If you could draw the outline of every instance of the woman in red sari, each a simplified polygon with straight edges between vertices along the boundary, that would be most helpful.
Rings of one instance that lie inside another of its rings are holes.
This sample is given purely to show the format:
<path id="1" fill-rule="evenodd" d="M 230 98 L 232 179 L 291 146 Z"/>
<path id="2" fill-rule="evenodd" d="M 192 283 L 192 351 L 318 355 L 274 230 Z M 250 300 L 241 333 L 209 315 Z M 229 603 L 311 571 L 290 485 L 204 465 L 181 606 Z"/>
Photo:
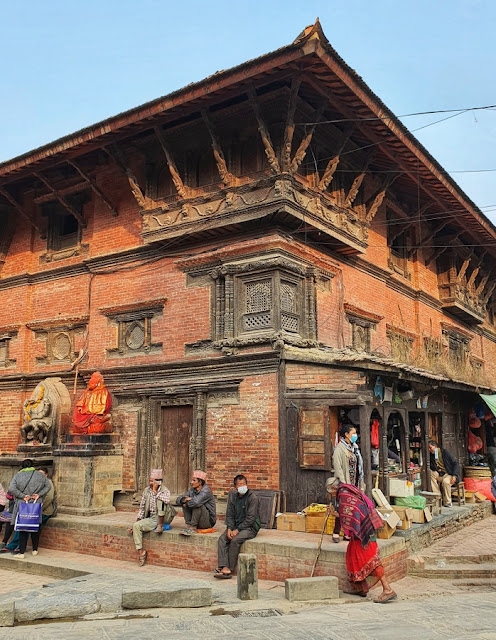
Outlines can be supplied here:
<path id="1" fill-rule="evenodd" d="M 338 507 L 341 526 L 345 535 L 350 538 L 346 553 L 346 565 L 351 589 L 344 592 L 366 597 L 370 588 L 381 582 L 383 589 L 382 593 L 373 602 L 384 603 L 394 600 L 397 596 L 386 579 L 379 555 L 375 532 L 384 525 L 371 501 L 355 486 L 349 484 L 339 483 L 338 478 L 329 478 L 326 483 L 326 490 L 331 498 L 337 498 Z M 367 581 L 367 577 L 372 577 L 371 582 Z"/>

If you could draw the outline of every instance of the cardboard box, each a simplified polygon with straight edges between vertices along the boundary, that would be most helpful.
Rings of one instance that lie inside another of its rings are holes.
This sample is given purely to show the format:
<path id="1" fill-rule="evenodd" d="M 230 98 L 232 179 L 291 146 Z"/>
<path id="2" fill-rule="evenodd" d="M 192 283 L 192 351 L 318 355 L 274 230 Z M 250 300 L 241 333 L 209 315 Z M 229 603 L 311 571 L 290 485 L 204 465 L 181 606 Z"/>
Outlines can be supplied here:
<path id="1" fill-rule="evenodd" d="M 429 507 L 425 507 L 425 509 L 411 509 L 412 513 L 412 522 L 415 523 L 421 524 L 425 522 L 430 522 L 432 519 L 432 515 L 431 511 Z"/>
<path id="2" fill-rule="evenodd" d="M 294 513 L 283 513 L 276 518 L 278 530 L 289 531 L 306 532 L 306 516 L 302 514 Z"/>
<path id="3" fill-rule="evenodd" d="M 377 531 L 377 538 L 382 539 L 389 539 L 393 535 L 396 530 L 396 525 L 401 521 L 397 513 L 392 509 L 381 508 L 377 508 L 377 511 L 383 520 L 384 521 L 384 525 L 381 529 Z"/>
<path id="4" fill-rule="evenodd" d="M 393 477 L 394 478 L 389 478 L 389 492 L 390 496 L 395 497 L 407 497 L 415 495 L 414 490 L 414 484 L 410 481 L 398 479 Z"/>
<path id="5" fill-rule="evenodd" d="M 474 494 L 474 499 L 475 497 L 476 502 L 483 502 L 489 499 L 485 496 L 485 495 L 478 491 L 477 490 Z"/>
<path id="6" fill-rule="evenodd" d="M 399 507 L 393 505 L 392 508 L 400 519 L 400 523 L 397 525 L 397 529 L 403 530 L 407 530 L 411 528 L 414 514 L 413 515 L 414 509 L 403 507 Z"/>
<path id="7" fill-rule="evenodd" d="M 322 505 L 317 503 L 313 503 L 304 509 L 302 510 L 305 515 L 305 531 L 308 533 L 312 533 L 321 534 L 324 526 L 324 523 L 327 517 L 327 505 Z M 334 517 L 330 515 L 327 522 L 325 533 L 332 533 L 334 525 Z M 323 511 L 309 511 L 309 508 L 317 506 L 320 507 Z"/>

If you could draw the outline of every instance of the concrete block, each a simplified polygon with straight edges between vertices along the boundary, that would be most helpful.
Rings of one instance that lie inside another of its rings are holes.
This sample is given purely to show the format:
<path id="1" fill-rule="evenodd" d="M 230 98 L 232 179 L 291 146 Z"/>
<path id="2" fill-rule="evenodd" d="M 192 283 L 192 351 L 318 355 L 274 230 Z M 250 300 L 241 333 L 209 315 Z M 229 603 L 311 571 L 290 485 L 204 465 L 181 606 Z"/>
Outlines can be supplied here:
<path id="1" fill-rule="evenodd" d="M 0 627 L 11 627 L 14 625 L 15 617 L 15 604 L 13 599 L 9 601 L 4 601 L 0 603 Z"/>
<path id="2" fill-rule="evenodd" d="M 339 598 L 339 591 L 338 578 L 333 576 L 322 576 L 310 578 L 291 578 L 285 580 L 285 595 L 286 599 L 292 602 L 297 601 L 316 601 L 330 599 L 335 599 Z"/>
<path id="3" fill-rule="evenodd" d="M 210 606 L 212 601 L 212 590 L 208 583 L 197 580 L 183 580 L 158 583 L 148 586 L 141 586 L 137 588 L 124 588 L 122 594 L 122 608 L 127 609 L 143 609 L 156 607 L 165 608 L 194 608 L 206 606 Z"/>
<path id="4" fill-rule="evenodd" d="M 75 591 L 71 593 L 64 593 L 47 596 L 42 595 L 15 600 L 15 618 L 17 622 L 28 622 L 46 618 L 50 619 L 63 618 L 73 618 L 95 613 L 99 611 L 100 605 L 95 594 L 85 593 L 79 593 Z"/>
<path id="5" fill-rule="evenodd" d="M 254 600 L 258 599 L 258 575 L 257 556 L 252 554 L 239 554 L 238 558 L 237 579 L 237 597 L 242 600 Z"/>

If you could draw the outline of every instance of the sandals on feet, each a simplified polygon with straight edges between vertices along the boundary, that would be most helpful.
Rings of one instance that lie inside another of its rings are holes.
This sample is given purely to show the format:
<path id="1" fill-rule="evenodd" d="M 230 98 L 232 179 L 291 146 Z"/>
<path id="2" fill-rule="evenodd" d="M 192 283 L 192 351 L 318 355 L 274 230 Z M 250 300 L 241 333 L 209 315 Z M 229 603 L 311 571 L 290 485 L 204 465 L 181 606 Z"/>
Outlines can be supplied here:
<path id="1" fill-rule="evenodd" d="M 366 597 L 367 595 L 367 593 L 362 591 L 359 591 L 351 588 L 349 589 L 342 589 L 343 593 L 347 594 L 354 595 L 362 597 Z"/>
<path id="2" fill-rule="evenodd" d="M 334 543 L 338 543 L 340 542 L 340 538 L 339 534 L 332 534 L 332 540 Z"/>
<path id="3" fill-rule="evenodd" d="M 374 599 L 375 604 L 376 603 L 381 603 L 383 604 L 394 600 L 397 598 L 397 594 L 393 591 L 390 592 L 392 593 L 381 594 L 378 598 Z"/>
<path id="4" fill-rule="evenodd" d="M 214 572 L 214 578 L 223 579 L 228 579 L 232 578 L 232 574 L 231 572 L 227 573 L 224 572 L 220 569 L 216 568 Z"/>
<path id="5" fill-rule="evenodd" d="M 147 558 L 147 550 L 146 552 L 145 550 L 143 554 L 139 556 L 139 566 L 144 566 L 146 562 Z"/>
<path id="6" fill-rule="evenodd" d="M 186 528 L 180 531 L 181 536 L 182 535 L 190 537 L 193 533 L 193 530 L 189 528 Z"/>

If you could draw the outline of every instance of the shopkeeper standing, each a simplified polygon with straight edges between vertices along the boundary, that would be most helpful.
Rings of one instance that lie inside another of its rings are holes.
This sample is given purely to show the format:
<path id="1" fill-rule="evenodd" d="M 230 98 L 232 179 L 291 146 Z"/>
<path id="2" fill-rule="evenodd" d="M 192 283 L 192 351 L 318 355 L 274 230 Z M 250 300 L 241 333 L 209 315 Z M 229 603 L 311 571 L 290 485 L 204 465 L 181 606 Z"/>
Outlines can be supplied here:
<path id="1" fill-rule="evenodd" d="M 363 466 L 363 462 L 361 454 L 357 444 L 358 436 L 356 432 L 356 428 L 351 424 L 341 425 L 340 432 L 340 440 L 333 453 L 333 465 L 334 475 L 340 484 L 346 484 L 354 486 L 361 490 L 365 489 Z M 340 540 L 340 520 L 336 517 L 332 541 L 338 543 Z"/>

